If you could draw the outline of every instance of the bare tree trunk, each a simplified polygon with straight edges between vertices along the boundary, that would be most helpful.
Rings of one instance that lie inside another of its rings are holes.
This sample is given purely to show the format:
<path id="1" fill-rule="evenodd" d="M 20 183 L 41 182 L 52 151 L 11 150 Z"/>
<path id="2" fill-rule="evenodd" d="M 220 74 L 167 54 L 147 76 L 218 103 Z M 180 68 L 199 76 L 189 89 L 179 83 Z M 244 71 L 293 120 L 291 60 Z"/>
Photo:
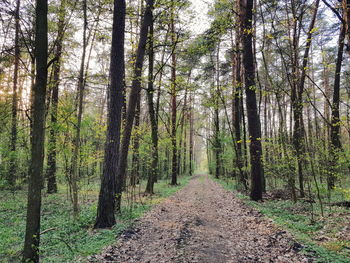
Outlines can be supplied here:
<path id="1" fill-rule="evenodd" d="M 66 10 L 66 0 L 61 0 L 60 10 L 59 10 L 58 33 L 55 53 L 56 61 L 53 66 L 53 79 L 51 105 L 51 119 L 49 135 L 48 144 L 47 170 L 46 174 L 47 182 L 47 190 L 48 194 L 57 192 L 56 174 L 56 160 L 57 152 L 56 148 L 57 134 L 57 117 L 58 109 L 59 93 L 60 75 L 61 67 L 62 47 L 64 35 L 65 18 Z"/>
<path id="2" fill-rule="evenodd" d="M 185 127 L 186 123 L 186 114 L 188 95 L 188 86 L 186 86 L 185 91 L 184 103 L 183 107 L 183 111 L 181 116 L 180 125 L 180 131 L 179 148 L 180 146 L 178 153 L 178 174 L 181 175 L 183 171 L 181 169 L 183 164 L 182 163 L 182 152 L 184 152 L 183 142 L 185 142 L 183 134 L 186 133 Z M 191 72 L 189 72 L 188 81 L 189 82 L 191 74 Z"/>
<path id="3" fill-rule="evenodd" d="M 35 84 L 33 88 L 32 122 L 33 122 L 31 137 L 31 158 L 29 176 L 26 228 L 23 256 L 22 262 L 39 262 L 40 227 L 41 199 L 41 191 L 43 184 L 43 171 L 44 153 L 45 131 L 45 105 L 47 81 L 48 38 L 48 22 L 47 18 L 48 8 L 48 4 L 47 0 L 36 0 L 36 11 L 35 50 L 36 72 Z"/>
<path id="4" fill-rule="evenodd" d="M 335 77 L 333 91 L 333 97 L 331 119 L 331 129 L 330 133 L 331 139 L 330 149 L 331 157 L 331 165 L 328 178 L 328 188 L 332 190 L 335 186 L 336 174 L 336 169 L 338 158 L 338 153 L 341 149 L 340 132 L 340 127 L 341 125 L 339 109 L 340 107 L 340 84 L 342 65 L 344 48 L 344 44 L 346 32 L 346 25 L 341 25 L 338 46 L 338 51 L 336 63 Z"/>
<path id="5" fill-rule="evenodd" d="M 171 185 L 177 185 L 178 168 L 177 137 L 176 139 L 177 127 L 177 100 L 176 69 L 176 55 L 174 51 L 171 56 L 172 61 L 171 74 L 171 130 L 172 152 L 172 172 Z M 171 15 L 171 32 L 172 46 L 176 45 L 175 26 L 174 0 L 172 0 Z"/>
<path id="6" fill-rule="evenodd" d="M 220 133 L 220 115 L 219 117 L 220 109 L 219 99 L 220 89 L 220 67 L 219 60 L 220 44 L 218 44 L 217 50 L 215 67 L 214 78 L 213 77 L 215 88 L 216 86 L 215 94 L 213 94 L 215 102 L 214 103 L 214 131 L 215 143 L 214 147 L 215 151 L 215 160 L 216 162 L 215 177 L 218 178 L 222 175 L 222 166 L 221 157 L 222 151 Z"/>
<path id="7" fill-rule="evenodd" d="M 154 49 L 153 44 L 154 46 L 153 40 L 154 36 L 153 21 L 153 14 L 151 14 L 152 20 L 150 27 L 149 38 L 149 68 L 147 96 L 148 100 L 148 107 L 151 125 L 152 149 L 152 158 L 151 171 L 147 183 L 146 189 L 146 193 L 153 194 L 154 192 L 154 184 L 157 177 L 158 171 L 158 161 L 159 157 L 158 152 L 158 126 L 156 113 L 157 114 L 159 113 L 155 112 L 154 100 L 153 102 L 154 96 Z"/>
<path id="8" fill-rule="evenodd" d="M 303 98 L 307 66 L 308 66 L 309 54 L 312 42 L 312 35 L 317 15 L 320 0 L 316 0 L 313 16 L 309 27 L 307 37 L 306 46 L 303 58 L 301 75 L 295 100 L 293 104 L 294 116 L 294 144 L 297 155 L 298 163 L 299 189 L 301 198 L 305 196 L 304 185 L 303 162 L 304 162 L 303 153 L 305 150 L 304 144 L 304 140 L 305 132 L 303 122 Z"/>
<path id="9" fill-rule="evenodd" d="M 190 130 L 189 149 L 189 168 L 190 176 L 192 176 L 194 172 L 194 132 L 194 122 L 193 103 L 193 95 L 191 91 L 190 98 L 190 105 L 189 114 Z"/>
<path id="10" fill-rule="evenodd" d="M 233 109 L 233 122 L 235 134 L 235 137 L 237 148 L 236 164 L 239 171 L 239 182 L 246 191 L 248 188 L 246 175 L 243 171 L 243 161 L 242 144 L 245 144 L 242 140 L 241 128 L 242 120 L 244 123 L 243 115 L 241 111 L 242 109 L 241 101 L 242 95 L 242 82 L 241 73 L 242 69 L 241 52 L 241 32 L 240 27 L 236 27 L 235 46 L 235 55 L 233 69 L 234 86 Z M 239 9 L 239 3 L 237 0 L 237 9 Z M 240 19 L 239 15 L 235 16 L 238 20 Z"/>
<path id="11" fill-rule="evenodd" d="M 147 5 L 145 10 L 145 14 L 141 25 L 140 36 L 137 52 L 136 59 L 133 76 L 132 87 L 129 99 L 126 121 L 125 126 L 123 133 L 121 146 L 119 163 L 117 176 L 116 199 L 116 210 L 120 213 L 121 205 L 121 199 L 122 191 L 125 180 L 125 174 L 127 166 L 127 160 L 130 141 L 132 130 L 136 109 L 137 102 L 140 95 L 141 87 L 141 78 L 146 47 L 148 35 L 149 27 L 152 22 L 153 0 L 147 0 Z"/>
<path id="12" fill-rule="evenodd" d="M 116 184 L 118 165 L 120 142 L 122 115 L 124 80 L 124 70 L 125 66 L 124 55 L 125 24 L 126 8 L 125 0 L 115 0 L 114 3 L 113 19 L 112 40 L 110 67 L 110 83 L 108 91 L 108 107 L 107 130 L 107 136 L 106 140 L 102 179 L 99 197 L 96 220 L 94 228 L 107 228 L 113 226 L 116 222 L 115 218 Z"/>
<path id="13" fill-rule="evenodd" d="M 258 110 L 257 106 L 256 93 L 255 70 L 253 49 L 252 34 L 253 4 L 253 0 L 241 0 L 240 5 L 242 18 L 243 38 L 242 36 L 243 54 L 243 61 L 245 76 L 246 104 L 247 108 L 248 126 L 250 138 L 250 156 L 252 184 L 251 187 L 251 199 L 256 201 L 262 199 L 262 177 L 263 169 L 261 161 L 262 154 L 261 135 L 261 128 L 260 119 L 258 115 Z"/>
<path id="14" fill-rule="evenodd" d="M 132 186 L 136 186 L 136 185 L 139 180 L 140 160 L 139 148 L 140 144 L 140 136 L 139 132 L 141 108 L 141 96 L 139 96 L 137 104 L 136 109 L 134 124 L 134 132 L 135 130 L 133 141 L 133 148 L 132 163 L 131 180 L 131 184 Z"/>
<path id="15" fill-rule="evenodd" d="M 9 160 L 10 165 L 7 180 L 10 186 L 10 187 L 14 187 L 16 183 L 17 165 L 17 155 L 16 151 L 17 141 L 17 122 L 18 100 L 18 83 L 20 52 L 19 40 L 20 26 L 19 16 L 20 8 L 20 0 L 17 0 L 15 15 L 15 45 L 14 68 L 13 86 L 12 103 L 12 114 L 11 137 L 10 148 L 11 152 L 10 157 L 10 162 Z"/>
<path id="16" fill-rule="evenodd" d="M 85 77 L 85 63 L 86 57 L 87 39 L 86 35 L 87 29 L 87 0 L 84 0 L 83 3 L 84 25 L 83 32 L 83 51 L 80 69 L 78 84 L 78 95 L 77 116 L 76 114 L 77 122 L 75 128 L 74 146 L 72 159 L 71 170 L 71 185 L 72 189 L 73 213 L 74 217 L 77 217 L 79 213 L 78 194 L 78 180 L 79 174 L 78 167 L 80 147 L 81 133 L 81 126 L 83 110 L 83 105 L 85 86 L 84 75 Z"/>

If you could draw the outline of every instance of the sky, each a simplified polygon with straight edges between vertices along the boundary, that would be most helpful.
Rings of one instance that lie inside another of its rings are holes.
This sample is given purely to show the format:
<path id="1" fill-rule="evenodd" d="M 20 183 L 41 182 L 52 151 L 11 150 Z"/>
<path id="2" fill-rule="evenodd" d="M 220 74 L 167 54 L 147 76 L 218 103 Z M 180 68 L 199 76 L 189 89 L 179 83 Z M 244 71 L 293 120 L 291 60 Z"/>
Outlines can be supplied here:
<path id="1" fill-rule="evenodd" d="M 210 24 L 210 20 L 207 16 L 211 0 L 191 0 L 192 4 L 192 12 L 194 12 L 195 18 L 191 21 L 192 23 L 191 27 L 192 31 L 196 34 L 200 34 L 204 32 L 205 30 L 209 28 Z"/>

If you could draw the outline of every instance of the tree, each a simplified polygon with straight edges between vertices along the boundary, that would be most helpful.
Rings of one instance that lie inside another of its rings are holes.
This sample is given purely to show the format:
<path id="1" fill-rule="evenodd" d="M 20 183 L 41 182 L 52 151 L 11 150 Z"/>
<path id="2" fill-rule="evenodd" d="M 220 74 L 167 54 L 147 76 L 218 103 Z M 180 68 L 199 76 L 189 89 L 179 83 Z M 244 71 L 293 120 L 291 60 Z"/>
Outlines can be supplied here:
<path id="1" fill-rule="evenodd" d="M 20 0 L 17 0 L 16 8 L 15 13 L 15 38 L 14 71 L 13 84 L 12 107 L 12 116 L 11 139 L 10 147 L 11 148 L 10 165 L 8 176 L 8 183 L 12 188 L 15 184 L 16 180 L 17 166 L 16 148 L 17 140 L 17 122 L 18 100 L 18 76 L 19 72 L 20 52 L 19 38 L 20 30 Z"/>
<path id="2" fill-rule="evenodd" d="M 126 6 L 125 0 L 115 0 L 114 3 L 112 41 L 110 67 L 110 83 L 108 93 L 108 108 L 107 131 L 107 136 L 106 140 L 102 179 L 98 204 L 96 221 L 94 227 L 97 228 L 105 228 L 113 226 L 116 223 L 115 218 L 115 206 L 117 183 L 117 177 L 120 142 L 121 124 L 121 119 L 123 103 L 124 77 L 125 64 L 124 57 L 125 18 Z"/>
<path id="3" fill-rule="evenodd" d="M 52 85 L 51 108 L 51 118 L 48 145 L 47 170 L 46 174 L 47 180 L 47 191 L 50 195 L 50 193 L 56 193 L 57 191 L 56 173 L 57 167 L 56 162 L 57 164 L 57 125 L 59 93 L 60 76 L 61 70 L 62 56 L 63 46 L 63 42 L 65 31 L 66 2 L 66 0 L 61 0 L 59 12 L 57 39 L 56 41 L 55 54 L 54 54 L 56 61 L 53 65 L 53 81 Z"/>
<path id="4" fill-rule="evenodd" d="M 47 17 L 48 9 L 48 0 L 36 0 L 35 16 L 36 20 L 35 27 L 35 51 L 36 71 L 35 84 L 33 88 L 33 103 L 32 107 L 33 113 L 33 120 L 31 146 L 31 157 L 28 184 L 28 195 L 27 214 L 25 239 L 23 255 L 23 262 L 39 262 L 40 227 L 41 199 L 41 191 L 43 184 L 42 176 L 43 174 L 44 149 L 45 135 L 45 105 L 47 81 L 48 38 L 48 21 Z"/>
<path id="5" fill-rule="evenodd" d="M 154 192 L 154 184 L 156 180 L 158 172 L 158 161 L 159 157 L 158 152 L 158 125 L 157 118 L 155 110 L 154 101 L 154 91 L 155 93 L 154 86 L 154 44 L 153 40 L 154 36 L 154 32 L 153 13 L 152 16 L 152 20 L 149 31 L 148 51 L 149 69 L 147 94 L 148 104 L 148 108 L 151 125 L 152 149 L 152 158 L 151 171 L 147 183 L 146 189 L 146 193 L 153 194 Z"/>
<path id="6" fill-rule="evenodd" d="M 178 162 L 177 143 L 176 132 L 177 134 L 177 96 L 176 73 L 176 53 L 172 51 L 171 60 L 171 92 L 170 90 L 171 96 L 171 130 L 172 152 L 172 168 L 171 185 L 177 185 Z M 175 3 L 174 0 L 171 0 L 171 20 L 170 24 L 171 30 L 171 40 L 174 48 L 176 44 L 175 25 L 175 6 L 174 8 Z"/>
<path id="7" fill-rule="evenodd" d="M 121 145 L 119 161 L 117 176 L 116 189 L 116 211 L 120 212 L 121 208 L 121 200 L 122 192 L 125 180 L 125 174 L 127 166 L 127 160 L 130 141 L 133 126 L 136 110 L 137 102 L 138 102 L 141 90 L 141 78 L 143 65 L 147 42 L 149 27 L 152 22 L 152 13 L 154 2 L 153 0 L 147 0 L 146 5 L 144 16 L 141 24 L 140 37 L 137 51 L 136 56 L 136 61 L 134 67 L 132 83 L 132 87 L 129 99 L 125 125 L 124 128 Z"/>
<path id="8" fill-rule="evenodd" d="M 339 109 L 340 111 L 340 85 L 342 65 L 343 60 L 344 44 L 346 33 L 346 25 L 342 24 L 340 27 L 340 31 L 338 43 L 338 49 L 336 63 L 334 83 L 333 90 L 333 98 L 331 110 L 331 126 L 330 133 L 331 140 L 330 145 L 331 161 L 331 165 L 328 178 L 328 188 L 332 190 L 335 186 L 336 175 L 336 169 L 338 158 L 338 153 L 341 149 L 340 132 L 340 127 L 341 125 Z"/>
<path id="9" fill-rule="evenodd" d="M 76 120 L 74 142 L 74 146 L 71 166 L 70 177 L 72 195 L 73 207 L 73 213 L 74 217 L 77 217 L 79 213 L 78 188 L 78 166 L 81 138 L 81 127 L 83 111 L 84 96 L 85 90 L 85 65 L 87 45 L 87 26 L 88 28 L 87 19 L 87 0 L 83 0 L 83 15 L 84 19 L 83 34 L 83 49 L 81 62 L 78 81 L 77 92 L 77 99 Z"/>
<path id="10" fill-rule="evenodd" d="M 241 24 L 243 32 L 242 36 L 243 58 L 244 74 L 245 82 L 246 102 L 249 134 L 250 140 L 250 153 L 251 175 L 251 191 L 250 196 L 252 200 L 257 201 L 262 199 L 262 179 L 263 169 L 261 157 L 262 157 L 261 132 L 261 126 L 257 106 L 256 93 L 257 89 L 255 79 L 255 69 L 252 36 L 254 29 L 252 25 L 254 0 L 240 0 Z"/>
<path id="11" fill-rule="evenodd" d="M 308 31 L 307 36 L 306 46 L 304 54 L 302 63 L 302 67 L 300 79 L 297 88 L 293 89 L 292 93 L 292 97 L 293 102 L 292 106 L 294 111 L 294 135 L 293 133 L 294 146 L 297 154 L 298 162 L 298 169 L 299 181 L 300 193 L 301 197 L 305 197 L 304 186 L 304 178 L 302 165 L 303 161 L 303 157 L 302 156 L 305 149 L 304 145 L 304 141 L 305 133 L 303 121 L 303 99 L 306 75 L 307 71 L 310 50 L 312 42 L 312 38 L 318 10 L 320 0 L 316 0 L 313 14 Z"/>

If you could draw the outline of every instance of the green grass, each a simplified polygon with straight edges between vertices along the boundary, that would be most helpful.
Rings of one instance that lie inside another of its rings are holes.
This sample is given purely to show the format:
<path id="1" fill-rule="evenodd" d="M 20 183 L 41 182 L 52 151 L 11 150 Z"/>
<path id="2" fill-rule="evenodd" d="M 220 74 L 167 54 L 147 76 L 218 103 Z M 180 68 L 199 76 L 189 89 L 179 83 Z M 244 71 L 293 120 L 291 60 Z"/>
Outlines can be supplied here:
<path id="1" fill-rule="evenodd" d="M 316 258 L 316 262 L 325 263 L 329 262 L 334 263 L 350 263 L 350 242 L 341 240 L 335 238 L 338 231 L 343 227 L 349 224 L 348 219 L 337 216 L 341 213 L 350 213 L 345 208 L 327 208 L 327 214 L 324 218 L 319 215 L 320 212 L 318 207 L 314 204 L 314 220 L 312 221 L 310 216 L 311 210 L 311 205 L 302 201 L 295 203 L 289 200 L 266 200 L 263 202 L 255 202 L 250 200 L 248 196 L 238 192 L 234 194 L 249 206 L 254 208 L 259 211 L 267 217 L 271 219 L 280 227 L 287 230 L 293 235 L 296 240 L 304 245 L 303 253 Z M 221 184 L 227 190 L 231 191 L 236 191 L 236 184 L 234 180 L 230 179 L 216 179 L 212 176 L 211 178 Z M 315 239 L 322 234 L 331 238 L 329 242 L 319 242 Z"/>
<path id="2" fill-rule="evenodd" d="M 41 236 L 41 262 L 84 262 L 87 256 L 99 253 L 105 247 L 116 242 L 116 236 L 132 225 L 135 219 L 139 218 L 155 204 L 159 203 L 167 197 L 172 195 L 188 183 L 189 177 L 179 178 L 179 185 L 174 187 L 170 186 L 167 181 L 163 180 L 155 185 L 155 195 L 151 197 L 144 197 L 141 195 L 132 206 L 125 200 L 123 201 L 122 214 L 118 219 L 118 223 L 114 226 L 112 230 L 92 230 L 95 218 L 98 192 L 98 184 L 92 184 L 81 189 L 80 194 L 81 209 L 79 219 L 73 220 L 71 205 L 64 188 L 60 188 L 60 193 L 52 195 L 43 195 L 41 232 L 45 232 Z M 23 244 L 25 227 L 26 205 L 26 191 L 18 191 L 14 193 L 6 191 L 2 191 L 0 198 L 0 262 L 19 262 L 21 257 L 21 252 Z M 144 189 L 143 183 L 139 189 Z"/>

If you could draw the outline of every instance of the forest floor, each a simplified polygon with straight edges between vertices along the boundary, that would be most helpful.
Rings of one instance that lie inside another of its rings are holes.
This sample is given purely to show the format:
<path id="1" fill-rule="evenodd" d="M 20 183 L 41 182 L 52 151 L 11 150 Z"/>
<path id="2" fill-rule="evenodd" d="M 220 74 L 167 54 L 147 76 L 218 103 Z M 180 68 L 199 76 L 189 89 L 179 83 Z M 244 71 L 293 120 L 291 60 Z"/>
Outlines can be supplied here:
<path id="1" fill-rule="evenodd" d="M 137 222 L 134 227 L 124 232 L 116 245 L 106 248 L 103 253 L 89 258 L 89 262 L 118 262 L 122 263 L 143 262 L 152 263 L 189 262 L 193 263 L 256 262 L 313 262 L 313 259 L 300 252 L 302 245 L 294 241 L 290 234 L 276 227 L 272 222 L 254 209 L 250 208 L 219 184 L 205 175 L 195 176 L 183 189 L 157 206 Z"/>
<path id="2" fill-rule="evenodd" d="M 160 180 L 155 186 L 155 196 L 149 196 L 143 195 L 143 188 L 144 190 L 147 182 L 143 181 L 133 190 L 128 191 L 124 196 L 122 206 L 122 215 L 117 217 L 118 222 L 112 229 L 92 230 L 96 214 L 96 209 L 99 191 L 99 182 L 82 183 L 79 190 L 80 212 L 79 218 L 75 220 L 72 215 L 71 204 L 65 184 L 59 184 L 59 193 L 50 195 L 43 193 L 42 217 L 41 224 L 42 230 L 40 251 L 41 257 L 40 262 L 51 263 L 61 263 L 86 262 L 87 257 L 101 252 L 108 245 L 115 243 L 115 238 L 132 225 L 136 219 L 141 217 L 155 205 L 157 205 L 183 187 L 188 183 L 190 177 L 180 177 L 178 186 L 174 187 L 169 185 L 169 180 Z M 17 190 L 16 192 L 4 191 L 0 191 L 0 263 L 16 263 L 20 262 L 23 245 L 24 236 L 27 193 L 27 190 Z M 132 201 L 130 195 L 134 196 Z"/>

